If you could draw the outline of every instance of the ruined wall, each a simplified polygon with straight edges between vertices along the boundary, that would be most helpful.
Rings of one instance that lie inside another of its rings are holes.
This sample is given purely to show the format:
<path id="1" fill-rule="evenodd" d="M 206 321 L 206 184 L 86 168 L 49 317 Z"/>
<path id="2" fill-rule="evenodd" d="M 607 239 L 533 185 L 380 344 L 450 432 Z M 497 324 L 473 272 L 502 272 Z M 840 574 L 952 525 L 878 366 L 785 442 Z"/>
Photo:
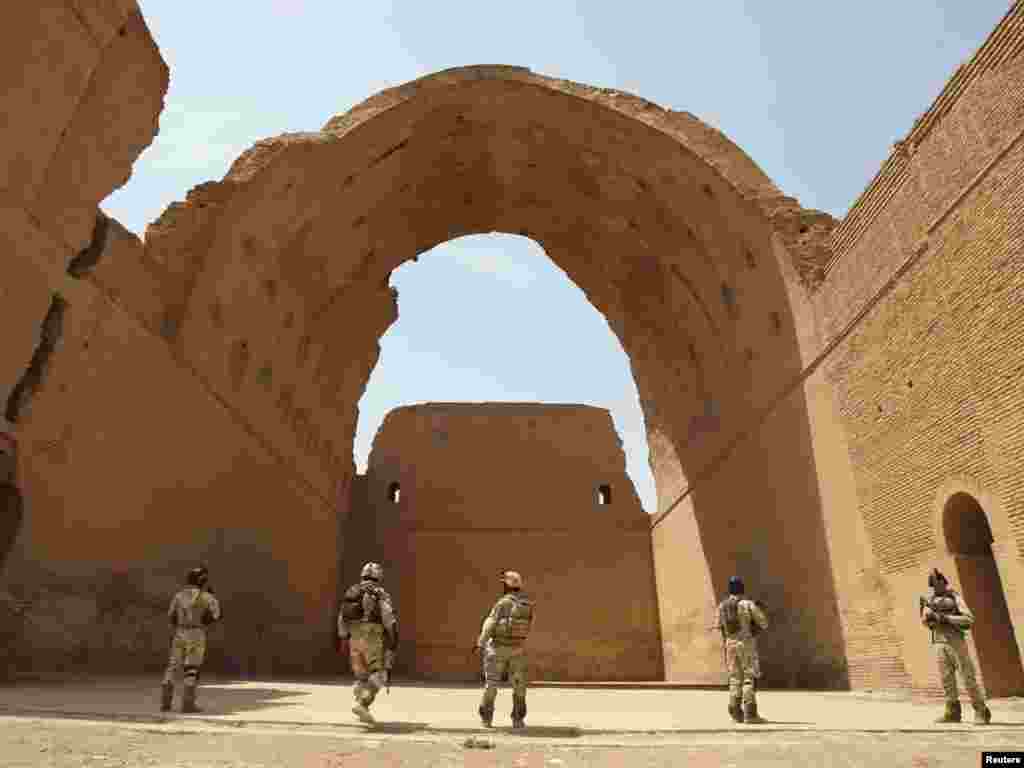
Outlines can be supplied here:
<path id="1" fill-rule="evenodd" d="M 350 455 L 359 401 L 378 355 L 378 338 L 397 317 L 396 293 L 387 286 L 391 270 L 442 242 L 469 233 L 500 231 L 533 237 L 605 317 L 629 357 L 655 454 L 659 497 L 666 513 L 678 491 L 699 487 L 696 535 L 667 526 L 656 533 L 665 660 L 675 680 L 722 679 L 717 647 L 707 644 L 705 616 L 743 552 L 747 578 L 760 583 L 783 616 L 772 641 L 785 650 L 770 682 L 843 685 L 845 664 L 810 425 L 803 389 L 792 387 L 811 354 L 801 308 L 828 258 L 828 232 L 836 222 L 785 197 L 747 156 L 723 136 L 687 113 L 673 112 L 627 94 L 544 77 L 518 67 L 484 66 L 446 70 L 378 94 L 314 132 L 267 138 L 242 155 L 222 181 L 203 185 L 169 208 L 147 233 L 146 251 L 177 287 L 160 326 L 177 351 L 231 410 L 244 416 L 313 487 L 351 483 Z M 810 556 L 797 566 L 784 557 L 789 542 L 775 521 L 757 512 L 769 497 Z M 771 438 L 747 441 L 743 459 L 731 457 L 741 437 L 758 436 L 772 413 Z M 680 586 L 675 572 L 681 560 L 700 563 Z"/>
<path id="2" fill-rule="evenodd" d="M 0 247 L 5 255 L 0 276 L 0 391 L 4 422 L 18 446 L 15 492 L 4 485 L 0 539 L 15 511 L 20 516 L 0 584 L 0 677 L 57 677 L 76 670 L 135 672 L 164 665 L 167 645 L 166 607 L 186 568 L 206 559 L 229 618 L 211 641 L 211 668 L 238 671 L 305 670 L 330 666 L 330 618 L 337 552 L 336 494 L 318 494 L 282 463 L 280 457 L 217 400 L 159 334 L 174 288 L 136 238 L 96 209 L 99 201 L 127 180 L 132 162 L 153 138 L 167 85 L 168 71 L 133 0 L 21 3 L 7 11 L 0 37 L 0 78 L 5 96 L 4 144 L 0 152 Z"/>
<path id="3" fill-rule="evenodd" d="M 528 643 L 532 678 L 547 680 L 656 680 L 663 676 L 649 522 L 625 469 L 625 458 L 607 410 L 575 405 L 435 403 L 396 409 L 388 414 L 375 439 L 368 466 L 362 505 L 354 505 L 349 525 L 363 526 L 366 520 L 378 520 L 376 541 L 352 542 L 344 573 L 355 580 L 362 562 L 377 559 L 386 567 L 386 586 L 395 598 L 402 629 L 397 670 L 416 677 L 437 680 L 475 680 L 479 674 L 478 659 L 470 652 L 485 616 L 501 592 L 498 576 L 503 569 L 517 569 L 524 577 L 524 591 L 537 602 L 537 619 Z M 598 490 L 604 484 L 611 490 L 610 504 L 598 504 Z M 393 482 L 401 487 L 397 504 L 390 501 Z"/>
<path id="4" fill-rule="evenodd" d="M 942 509 L 953 493 L 968 492 L 980 502 L 992 528 L 994 553 L 1018 643 L 1024 642 L 1024 409 L 1022 323 L 1024 291 L 1024 4 L 1018 2 L 972 60 L 959 68 L 939 98 L 902 141 L 834 234 L 835 258 L 815 302 L 823 337 L 837 339 L 865 305 L 878 301 L 831 356 L 823 370 L 842 418 L 853 462 L 853 494 L 867 535 L 859 575 L 865 589 L 842 619 L 849 637 L 858 638 L 860 662 L 850 670 L 856 686 L 881 687 L 910 684 L 921 692 L 937 692 L 939 685 L 925 630 L 918 625 L 915 596 L 926 591 L 926 570 L 937 565 L 959 585 L 962 580 L 943 534 Z M 1004 694 L 1024 689 L 1024 674 L 980 665 L 990 691 Z M 979 622 L 999 621 L 986 598 L 977 611 Z"/>
<path id="5" fill-rule="evenodd" d="M 380 497 L 371 480 L 355 478 L 350 454 L 359 401 L 378 354 L 377 339 L 397 317 L 390 271 L 440 242 L 472 232 L 503 231 L 534 237 L 604 315 L 630 358 L 648 429 L 660 503 L 652 541 L 665 672 L 673 680 L 721 681 L 709 611 L 736 571 L 772 606 L 773 630 L 764 640 L 766 684 L 936 689 L 933 664 L 913 607 L 930 564 L 959 577 L 941 525 L 947 498 L 968 491 L 987 513 L 1010 622 L 1024 622 L 1024 496 L 1020 455 L 1021 157 L 1024 4 L 1018 1 L 979 54 L 959 71 L 840 224 L 785 197 L 743 152 L 695 118 L 622 93 L 546 78 L 517 67 L 473 67 L 441 72 L 378 94 L 315 132 L 266 139 L 241 156 L 223 180 L 198 186 L 150 226 L 144 245 L 96 210 L 154 134 L 168 74 L 133 0 L 22 3 L 4 18 L 0 75 L 9 106 L 0 166 L 0 319 L 5 329 L 0 368 L 6 428 L 18 441 L 19 533 L 5 567 L 1 618 L 5 669 L 53 672 L 77 665 L 132 667 L 160 663 L 165 639 L 159 615 L 184 566 L 207 557 L 230 620 L 213 643 L 213 667 L 255 671 L 338 667 L 326 651 L 340 558 L 351 538 L 397 547 L 396 535 L 415 537 L 417 555 L 432 562 L 464 540 L 401 524 L 345 528 L 347 504 Z M 552 649 L 547 663 L 561 675 L 602 675 L 617 640 L 589 649 L 596 666 L 581 670 Z M 420 638 L 429 674 L 455 675 L 454 630 L 434 651 Z M 401 597 L 413 627 L 431 594 Z M 623 566 L 608 550 L 594 561 Z"/>

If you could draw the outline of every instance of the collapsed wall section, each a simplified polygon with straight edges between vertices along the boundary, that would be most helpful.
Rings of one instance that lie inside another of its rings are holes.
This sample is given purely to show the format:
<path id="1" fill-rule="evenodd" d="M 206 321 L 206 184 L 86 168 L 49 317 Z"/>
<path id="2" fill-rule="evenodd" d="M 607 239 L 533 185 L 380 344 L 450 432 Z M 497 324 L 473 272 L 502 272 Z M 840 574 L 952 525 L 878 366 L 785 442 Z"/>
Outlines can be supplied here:
<path id="1" fill-rule="evenodd" d="M 0 156 L 0 249 L 5 254 L 0 289 L 2 431 L 17 448 L 16 469 L 0 478 L 0 526 L 0 677 L 58 677 L 83 670 L 134 672 L 166 664 L 168 601 L 189 567 L 206 560 L 231 618 L 212 640 L 209 663 L 212 670 L 260 673 L 333 669 L 329 605 L 333 600 L 337 498 L 310 490 L 254 432 L 210 392 L 159 334 L 175 294 L 173 280 L 144 253 L 141 241 L 96 208 L 99 202 L 128 178 L 133 161 L 154 137 L 168 79 L 167 69 L 134 0 L 78 0 L 12 5 L 0 30 L 0 81 L 10 122 Z"/>

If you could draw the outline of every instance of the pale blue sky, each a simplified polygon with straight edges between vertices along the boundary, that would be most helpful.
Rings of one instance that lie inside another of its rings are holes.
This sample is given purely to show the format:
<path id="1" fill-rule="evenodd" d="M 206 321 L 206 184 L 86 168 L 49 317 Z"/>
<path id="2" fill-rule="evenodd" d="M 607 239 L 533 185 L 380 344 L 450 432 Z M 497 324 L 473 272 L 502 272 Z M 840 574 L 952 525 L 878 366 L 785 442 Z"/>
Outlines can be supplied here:
<path id="1" fill-rule="evenodd" d="M 228 0 L 199 3 L 141 0 L 142 9 L 172 73 L 159 137 L 137 162 L 131 181 L 104 201 L 104 209 L 138 234 L 168 205 L 200 182 L 223 177 L 233 159 L 256 140 L 283 132 L 312 130 L 380 90 L 444 68 L 476 64 L 518 64 L 547 75 L 633 92 L 664 106 L 693 113 L 737 141 L 788 195 L 840 218 L 886 157 L 894 140 L 904 136 L 960 63 L 969 58 L 1010 6 L 1007 0 L 866 0 L 858 3 L 749 0 L 592 2 L 340 2 L 333 0 Z M 362 402 L 355 452 L 360 469 L 385 412 L 398 405 L 431 400 L 578 402 L 609 408 L 625 445 L 628 469 L 647 511 L 654 511 L 655 500 L 640 409 L 626 356 L 602 317 L 532 241 L 520 237 L 487 235 L 450 242 L 395 272 L 401 318 L 382 339 L 382 355 Z"/>

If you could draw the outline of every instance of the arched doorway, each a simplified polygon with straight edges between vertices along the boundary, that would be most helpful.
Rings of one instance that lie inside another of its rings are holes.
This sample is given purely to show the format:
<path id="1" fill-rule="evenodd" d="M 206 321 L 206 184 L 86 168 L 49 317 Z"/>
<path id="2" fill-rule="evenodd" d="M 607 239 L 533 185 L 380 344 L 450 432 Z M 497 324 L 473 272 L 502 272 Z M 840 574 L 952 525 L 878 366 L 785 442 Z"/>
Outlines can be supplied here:
<path id="1" fill-rule="evenodd" d="M 1024 670 L 1001 579 L 992 548 L 993 537 L 987 516 L 978 501 L 969 493 L 957 492 L 949 498 L 943 509 L 943 526 L 946 545 L 956 564 L 957 574 L 962 595 L 977 620 L 972 631 L 983 681 L 990 698 L 1024 693 Z"/>

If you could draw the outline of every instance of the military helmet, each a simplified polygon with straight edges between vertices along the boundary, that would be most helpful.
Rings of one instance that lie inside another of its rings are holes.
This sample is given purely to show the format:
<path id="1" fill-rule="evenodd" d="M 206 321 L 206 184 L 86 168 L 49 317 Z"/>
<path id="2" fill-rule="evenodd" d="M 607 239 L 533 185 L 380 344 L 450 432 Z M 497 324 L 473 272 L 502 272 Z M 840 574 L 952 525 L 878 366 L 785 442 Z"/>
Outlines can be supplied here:
<path id="1" fill-rule="evenodd" d="M 381 565 L 375 562 L 368 562 L 363 567 L 361 573 L 361 578 L 366 579 L 370 579 L 376 581 L 380 581 L 383 576 L 383 569 Z"/>
<path id="2" fill-rule="evenodd" d="M 501 581 L 510 588 L 515 589 L 521 589 L 522 585 L 522 577 L 518 572 L 512 571 L 503 571 Z"/>
<path id="3" fill-rule="evenodd" d="M 187 575 L 186 582 L 187 584 L 199 587 L 203 586 L 208 579 L 208 569 L 204 566 L 199 566 L 190 570 Z"/>
<path id="4" fill-rule="evenodd" d="M 944 575 L 936 568 L 933 568 L 929 574 L 928 581 L 928 586 L 934 589 L 940 583 L 943 585 L 947 585 L 948 581 Z"/>
<path id="5" fill-rule="evenodd" d="M 728 587 L 728 593 L 731 595 L 739 595 L 745 593 L 745 587 L 742 579 L 738 576 L 733 576 L 729 578 Z"/>

